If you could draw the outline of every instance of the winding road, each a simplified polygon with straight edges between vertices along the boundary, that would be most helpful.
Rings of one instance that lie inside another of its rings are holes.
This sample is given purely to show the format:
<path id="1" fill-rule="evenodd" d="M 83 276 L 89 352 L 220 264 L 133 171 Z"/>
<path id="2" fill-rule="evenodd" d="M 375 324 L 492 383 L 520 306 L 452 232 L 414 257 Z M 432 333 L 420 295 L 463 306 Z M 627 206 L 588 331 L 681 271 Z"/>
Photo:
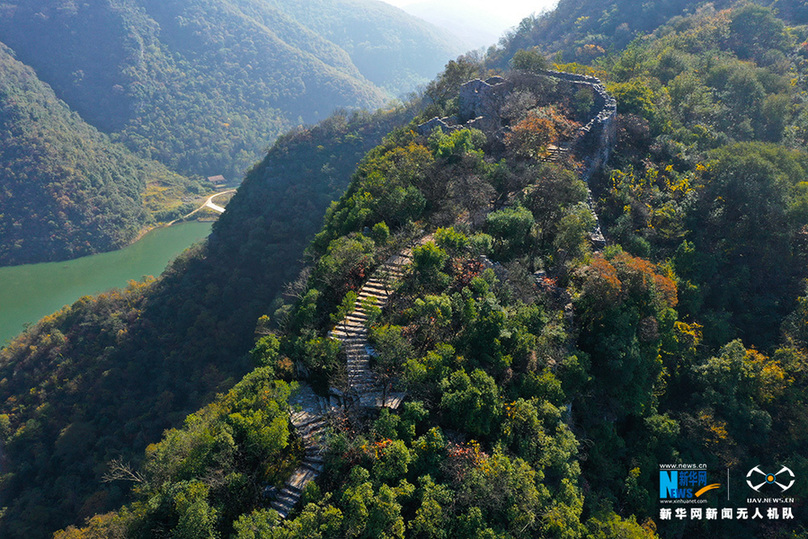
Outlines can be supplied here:
<path id="1" fill-rule="evenodd" d="M 206 199 L 206 200 L 202 205 L 191 212 L 183 216 L 168 223 L 166 226 L 170 226 L 179 221 L 184 220 L 207 207 L 219 213 L 224 213 L 225 208 L 214 203 L 213 199 L 223 195 L 236 192 L 236 189 L 229 189 L 212 195 Z"/>

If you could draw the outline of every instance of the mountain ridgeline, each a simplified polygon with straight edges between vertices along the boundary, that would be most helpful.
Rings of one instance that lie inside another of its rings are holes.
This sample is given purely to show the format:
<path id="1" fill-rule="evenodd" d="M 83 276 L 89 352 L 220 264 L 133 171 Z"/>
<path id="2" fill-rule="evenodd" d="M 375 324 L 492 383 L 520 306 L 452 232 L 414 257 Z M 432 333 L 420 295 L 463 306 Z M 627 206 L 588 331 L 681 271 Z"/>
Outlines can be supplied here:
<path id="1" fill-rule="evenodd" d="M 20 1 L 0 6 L 0 39 L 3 43 L 3 157 L 0 181 L 0 265 L 60 260 L 118 248 L 132 241 L 146 226 L 176 219 L 189 199 L 213 188 L 199 178 L 224 174 L 230 181 L 238 179 L 278 135 L 296 125 L 318 121 L 338 108 L 371 109 L 431 78 L 455 51 L 448 37 L 393 8 L 374 2 L 320 2 L 318 19 L 308 18 L 295 2 L 150 1 L 90 2 Z"/>
<path id="2" fill-rule="evenodd" d="M 808 430 L 808 300 L 803 286 L 808 248 L 807 134 L 808 27 L 800 26 L 799 3 L 778 3 L 779 12 L 751 3 L 730 8 L 661 1 L 658 12 L 639 18 L 618 2 L 587 2 L 591 12 L 576 12 L 579 3 L 563 0 L 556 11 L 524 24 L 484 58 L 459 57 L 403 107 L 371 115 L 339 115 L 281 138 L 250 173 L 206 244 L 184 255 L 158 280 L 82 301 L 41 321 L 0 352 L 4 467 L 0 536 L 45 537 L 60 526 L 57 539 L 100 537 L 633 537 L 805 537 L 806 506 L 793 505 L 794 520 L 662 520 L 658 500 L 660 463 L 704 463 L 719 482 L 728 468 L 736 481 L 761 462 L 787 466 L 799 477 L 808 475 L 804 451 Z M 311 424 L 291 423 L 288 406 L 303 383 L 319 393 L 322 404 Z M 560 51 L 558 70 L 597 75 L 603 84 L 567 84 L 575 75 L 547 76 L 547 51 Z M 631 26 L 627 44 L 598 42 L 597 22 Z M 601 137 L 612 150 L 581 143 L 594 114 L 607 121 Z M 728 506 L 745 507 L 747 491 L 720 487 L 708 503 L 729 496 Z M 543 41 L 534 28 L 550 21 L 573 41 Z M 289 479 L 306 466 L 316 469 L 317 480 L 294 492 Z M 404 403 L 378 410 L 365 385 Z M 788 496 L 805 500 L 808 488 L 797 480 Z M 592 242 L 598 222 L 607 242 Z M 469 107 L 464 95 L 490 98 Z M 308 437 L 313 430 L 325 434 L 315 447 Z M 588 60 L 577 53 L 604 48 Z M 635 40 L 636 28 L 652 32 Z"/>
<path id="3" fill-rule="evenodd" d="M 159 160 L 177 172 L 238 178 L 268 144 L 289 127 L 324 119 L 336 108 L 374 108 L 384 103 L 383 86 L 396 96 L 431 78 L 453 53 L 449 38 L 395 9 L 376 2 L 323 1 L 302 11 L 297 2 L 234 1 L 230 0 L 157 1 L 147 0 L 68 2 L 29 0 L 4 4 L 0 14 L 0 38 L 89 123 L 116 137 L 135 152 Z M 365 44 L 369 38 L 382 36 L 372 51 Z M 351 34 L 357 43 L 337 37 Z M 302 17 L 314 11 L 319 17 Z M 391 74 L 407 74 L 403 80 Z"/>

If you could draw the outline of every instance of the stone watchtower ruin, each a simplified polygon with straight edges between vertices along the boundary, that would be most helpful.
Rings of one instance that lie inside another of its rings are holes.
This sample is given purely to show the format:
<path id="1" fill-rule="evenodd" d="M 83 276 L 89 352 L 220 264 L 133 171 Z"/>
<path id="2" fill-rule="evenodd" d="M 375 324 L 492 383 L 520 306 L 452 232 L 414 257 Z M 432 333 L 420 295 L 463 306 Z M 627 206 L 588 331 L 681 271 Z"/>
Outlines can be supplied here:
<path id="1" fill-rule="evenodd" d="M 545 88 L 549 81 L 553 87 L 552 94 L 556 96 L 566 95 L 571 97 L 584 88 L 591 89 L 593 102 L 588 119 L 571 142 L 557 151 L 571 155 L 583 165 L 580 171 L 581 177 L 587 184 L 595 171 L 605 164 L 616 141 L 616 121 L 617 109 L 616 100 L 608 93 L 598 78 L 555 71 L 532 73 L 517 71 L 511 78 L 492 77 L 485 80 L 477 79 L 469 81 L 462 85 L 459 92 L 459 110 L 456 116 L 441 118 L 436 117 L 418 126 L 417 131 L 426 137 L 438 126 L 446 133 L 468 128 L 475 128 L 501 140 L 510 129 L 503 120 L 503 112 L 508 98 L 515 89 L 516 85 L 513 79 L 517 79 L 521 87 Z M 592 233 L 592 240 L 597 245 L 604 245 L 605 241 L 598 225 Z"/>

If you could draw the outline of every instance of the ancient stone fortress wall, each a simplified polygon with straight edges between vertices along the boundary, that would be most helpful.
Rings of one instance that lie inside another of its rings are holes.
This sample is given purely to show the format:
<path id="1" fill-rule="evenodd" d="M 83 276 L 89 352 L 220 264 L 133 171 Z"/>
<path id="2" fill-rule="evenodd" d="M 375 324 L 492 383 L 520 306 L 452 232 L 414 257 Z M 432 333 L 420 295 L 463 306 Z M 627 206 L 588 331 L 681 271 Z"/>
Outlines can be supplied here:
<path id="1" fill-rule="evenodd" d="M 616 100 L 606 92 L 605 88 L 598 78 L 547 70 L 544 74 L 559 80 L 559 84 L 568 86 L 570 92 L 574 92 L 583 87 L 588 87 L 592 89 L 594 94 L 594 114 L 586 125 L 582 127 L 576 140 L 573 150 L 578 158 L 584 162 L 585 168 L 582 175 L 587 182 L 593 173 L 608 160 L 610 152 L 616 141 L 616 119 L 617 109 Z"/>
<path id="2" fill-rule="evenodd" d="M 509 128 L 503 121 L 503 114 L 508 96 L 518 87 L 534 89 L 543 94 L 546 105 L 565 96 L 573 96 L 583 88 L 592 89 L 593 103 L 588 122 L 582 126 L 572 142 L 555 150 L 557 154 L 572 154 L 582 165 L 580 172 L 581 178 L 588 184 L 593 174 L 607 162 L 612 148 L 616 141 L 616 119 L 617 109 L 616 100 L 608 93 L 598 78 L 555 71 L 546 71 L 534 73 L 516 71 L 510 78 L 492 77 L 484 81 L 479 79 L 470 81 L 461 86 L 459 94 L 459 111 L 456 117 L 434 118 L 418 126 L 418 132 L 427 137 L 437 126 L 447 132 L 467 128 L 477 128 L 501 141 Z M 589 202 L 596 224 L 590 235 L 593 243 L 597 248 L 606 244 L 590 194 Z"/>
<path id="3" fill-rule="evenodd" d="M 616 100 L 607 93 L 599 78 L 555 71 L 544 71 L 540 73 L 515 72 L 520 85 L 542 88 L 548 79 L 554 82 L 553 94 L 572 96 L 583 88 L 591 88 L 594 101 L 589 121 L 581 128 L 575 139 L 565 150 L 573 153 L 583 164 L 582 177 L 587 182 L 596 169 L 606 162 L 616 139 Z M 470 81 L 461 86 L 459 94 L 459 113 L 456 117 L 434 118 L 418 127 L 419 134 L 428 135 L 437 126 L 446 132 L 475 127 L 489 134 L 506 132 L 507 126 L 502 125 L 502 111 L 508 96 L 513 92 L 515 85 L 513 81 L 500 77 L 493 77 L 484 81 L 479 79 Z"/>

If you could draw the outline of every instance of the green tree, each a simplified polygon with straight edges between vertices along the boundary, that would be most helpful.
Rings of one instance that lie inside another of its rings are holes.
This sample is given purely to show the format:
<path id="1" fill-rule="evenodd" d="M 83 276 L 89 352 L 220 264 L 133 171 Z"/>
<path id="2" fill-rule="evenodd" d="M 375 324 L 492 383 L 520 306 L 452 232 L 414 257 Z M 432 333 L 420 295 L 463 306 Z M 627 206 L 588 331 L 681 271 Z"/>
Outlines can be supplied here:
<path id="1" fill-rule="evenodd" d="M 463 369 L 453 372 L 450 377 L 441 383 L 442 392 L 441 407 L 449 424 L 455 427 L 468 432 L 474 436 L 488 436 L 497 426 L 501 413 L 501 406 L 498 387 L 494 379 L 480 369 L 476 369 L 469 375 Z"/>

